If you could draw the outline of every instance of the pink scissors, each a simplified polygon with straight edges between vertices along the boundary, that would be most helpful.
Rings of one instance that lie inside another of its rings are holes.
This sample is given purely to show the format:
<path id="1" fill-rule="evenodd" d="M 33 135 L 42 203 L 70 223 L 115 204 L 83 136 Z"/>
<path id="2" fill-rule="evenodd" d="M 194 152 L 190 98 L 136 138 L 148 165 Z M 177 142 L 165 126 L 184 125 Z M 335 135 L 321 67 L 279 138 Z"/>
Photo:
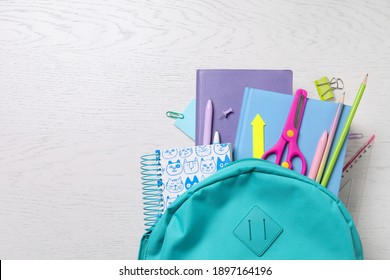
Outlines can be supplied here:
<path id="1" fill-rule="evenodd" d="M 292 169 L 292 162 L 293 158 L 298 157 L 302 163 L 301 174 L 305 174 L 306 170 L 306 162 L 304 157 L 301 151 L 299 150 L 297 142 L 299 130 L 301 124 L 306 103 L 307 99 L 307 92 L 302 89 L 298 89 L 293 100 L 287 120 L 281 136 L 278 142 L 270 149 L 263 154 L 262 159 L 265 159 L 272 154 L 276 154 L 276 164 L 280 165 L 287 168 Z M 286 160 L 280 164 L 283 153 L 288 144 L 288 148 Z"/>

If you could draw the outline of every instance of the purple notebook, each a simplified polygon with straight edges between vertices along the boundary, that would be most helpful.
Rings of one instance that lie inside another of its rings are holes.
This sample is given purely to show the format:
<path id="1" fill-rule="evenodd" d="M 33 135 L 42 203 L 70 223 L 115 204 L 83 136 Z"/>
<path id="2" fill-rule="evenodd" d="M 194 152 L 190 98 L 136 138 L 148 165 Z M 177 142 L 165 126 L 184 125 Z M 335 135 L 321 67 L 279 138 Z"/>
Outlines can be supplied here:
<path id="1" fill-rule="evenodd" d="M 291 70 L 205 70 L 201 69 L 197 70 L 196 101 L 196 137 L 195 141 L 196 145 L 202 145 L 203 139 L 205 110 L 208 99 L 211 99 L 213 104 L 213 114 L 212 137 L 217 130 L 220 136 L 220 143 L 234 143 L 240 112 L 243 94 L 246 87 L 249 87 L 289 94 L 292 94 L 293 88 L 293 74 Z M 230 108 L 234 111 L 223 118 L 223 112 L 228 110 Z"/>

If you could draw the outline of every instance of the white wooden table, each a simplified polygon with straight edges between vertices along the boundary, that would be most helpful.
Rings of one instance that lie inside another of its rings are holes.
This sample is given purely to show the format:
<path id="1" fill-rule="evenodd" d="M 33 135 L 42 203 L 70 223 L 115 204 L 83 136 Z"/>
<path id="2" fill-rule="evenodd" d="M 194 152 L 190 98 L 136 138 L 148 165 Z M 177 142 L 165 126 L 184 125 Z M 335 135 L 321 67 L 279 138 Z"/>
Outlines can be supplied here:
<path id="1" fill-rule="evenodd" d="M 294 73 L 294 88 L 306 88 L 311 98 L 318 98 L 313 81 L 323 76 L 343 78 L 345 84 L 347 104 L 351 104 L 364 75 L 369 72 L 368 84 L 352 126 L 353 131 L 376 135 L 360 210 L 358 226 L 367 259 L 390 259 L 390 151 L 389 147 L 390 97 L 390 2 L 381 0 L 312 1 L 194 1 L 172 0 L 163 1 L 87 0 L 72 1 L 40 0 L 1 0 L 0 5 L 0 259 L 136 259 L 143 227 L 141 183 L 139 169 L 139 156 L 159 147 L 193 144 L 191 140 L 173 125 L 173 121 L 165 116 L 166 110 L 181 111 L 195 95 L 195 71 L 200 68 L 229 69 L 291 69 Z"/>

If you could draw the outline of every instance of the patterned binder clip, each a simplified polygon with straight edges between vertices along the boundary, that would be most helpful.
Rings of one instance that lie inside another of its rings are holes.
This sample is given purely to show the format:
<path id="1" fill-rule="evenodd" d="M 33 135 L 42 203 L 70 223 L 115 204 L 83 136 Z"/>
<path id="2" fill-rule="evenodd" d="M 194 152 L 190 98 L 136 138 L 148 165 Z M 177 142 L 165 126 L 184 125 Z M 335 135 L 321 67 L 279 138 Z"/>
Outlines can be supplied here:
<path id="1" fill-rule="evenodd" d="M 329 79 L 325 76 L 315 81 L 314 82 L 315 85 L 318 93 L 321 100 L 328 100 L 334 98 L 333 90 L 339 89 L 340 90 L 344 88 L 344 86 L 343 81 L 339 78 L 332 78 L 329 82 Z"/>

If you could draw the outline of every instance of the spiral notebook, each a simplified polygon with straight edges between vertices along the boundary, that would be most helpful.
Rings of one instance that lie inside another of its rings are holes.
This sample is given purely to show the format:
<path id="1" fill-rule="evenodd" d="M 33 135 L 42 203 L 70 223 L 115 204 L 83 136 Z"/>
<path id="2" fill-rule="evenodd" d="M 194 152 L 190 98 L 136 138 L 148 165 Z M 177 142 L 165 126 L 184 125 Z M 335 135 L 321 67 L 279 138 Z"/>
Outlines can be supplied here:
<path id="1" fill-rule="evenodd" d="M 167 207 L 183 193 L 187 190 L 225 166 L 232 161 L 232 154 L 231 143 L 227 144 L 217 144 L 198 146 L 192 146 L 164 149 L 158 149 L 154 153 L 141 156 L 141 178 L 143 186 L 144 212 L 147 229 L 152 227 L 157 219 L 163 214 Z"/>

